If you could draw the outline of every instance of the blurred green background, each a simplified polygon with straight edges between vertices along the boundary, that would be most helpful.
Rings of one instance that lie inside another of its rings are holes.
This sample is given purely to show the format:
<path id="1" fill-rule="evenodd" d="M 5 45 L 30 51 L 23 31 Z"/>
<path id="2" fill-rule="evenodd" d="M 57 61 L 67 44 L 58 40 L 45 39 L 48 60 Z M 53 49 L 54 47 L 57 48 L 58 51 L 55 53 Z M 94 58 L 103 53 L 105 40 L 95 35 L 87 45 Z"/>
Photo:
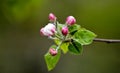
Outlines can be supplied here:
<path id="1" fill-rule="evenodd" d="M 54 42 L 50 40 L 45 37 L 41 37 L 39 33 L 39 29 L 48 23 L 48 15 L 51 11 L 52 12 L 56 15 L 59 21 L 59 22 L 64 23 L 67 16 L 72 15 L 77 19 L 77 23 L 86 28 L 94 32 L 101 38 L 109 38 L 120 39 L 120 0 L 0 0 L 0 73 L 120 73 L 120 44 L 111 44 L 101 43 L 95 42 L 90 45 L 86 46 L 84 46 L 84 51 L 82 55 L 76 56 L 70 54 L 62 55 L 60 60 L 55 69 L 49 72 L 47 70 L 46 65 L 44 61 L 44 55 L 47 51 L 49 47 Z"/>

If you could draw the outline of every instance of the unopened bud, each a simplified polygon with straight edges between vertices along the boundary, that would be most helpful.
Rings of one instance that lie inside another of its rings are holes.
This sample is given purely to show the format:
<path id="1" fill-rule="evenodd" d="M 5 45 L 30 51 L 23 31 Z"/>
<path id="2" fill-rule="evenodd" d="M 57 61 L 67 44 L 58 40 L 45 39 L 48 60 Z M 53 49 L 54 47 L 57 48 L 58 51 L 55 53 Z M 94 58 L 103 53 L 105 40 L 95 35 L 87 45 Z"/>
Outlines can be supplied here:
<path id="1" fill-rule="evenodd" d="M 49 19 L 51 22 L 55 22 L 56 20 L 56 16 L 52 13 L 49 14 Z"/>
<path id="2" fill-rule="evenodd" d="M 76 23 L 76 19 L 72 16 L 68 16 L 66 20 L 66 24 L 71 25 L 75 24 Z"/>
<path id="3" fill-rule="evenodd" d="M 62 33 L 65 37 L 68 33 L 68 27 L 66 26 L 62 28 Z"/>
<path id="4" fill-rule="evenodd" d="M 50 48 L 49 53 L 53 56 L 57 55 L 57 50 L 53 49 L 55 48 Z"/>

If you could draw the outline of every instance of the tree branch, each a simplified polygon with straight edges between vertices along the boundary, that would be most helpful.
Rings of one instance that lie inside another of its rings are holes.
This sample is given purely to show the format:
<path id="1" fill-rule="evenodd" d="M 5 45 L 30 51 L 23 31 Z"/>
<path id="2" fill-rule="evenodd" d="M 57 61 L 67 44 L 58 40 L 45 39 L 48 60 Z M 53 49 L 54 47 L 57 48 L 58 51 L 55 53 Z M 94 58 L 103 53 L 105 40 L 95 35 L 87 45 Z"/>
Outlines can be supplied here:
<path id="1" fill-rule="evenodd" d="M 95 42 L 99 42 L 110 43 L 120 43 L 120 40 L 118 39 L 104 39 L 100 38 L 96 38 L 92 40 Z M 68 39 L 63 42 L 69 42 L 73 39 Z"/>
<path id="2" fill-rule="evenodd" d="M 96 38 L 92 41 L 99 42 L 111 43 L 120 43 L 120 40 L 116 39 L 106 39 Z"/>

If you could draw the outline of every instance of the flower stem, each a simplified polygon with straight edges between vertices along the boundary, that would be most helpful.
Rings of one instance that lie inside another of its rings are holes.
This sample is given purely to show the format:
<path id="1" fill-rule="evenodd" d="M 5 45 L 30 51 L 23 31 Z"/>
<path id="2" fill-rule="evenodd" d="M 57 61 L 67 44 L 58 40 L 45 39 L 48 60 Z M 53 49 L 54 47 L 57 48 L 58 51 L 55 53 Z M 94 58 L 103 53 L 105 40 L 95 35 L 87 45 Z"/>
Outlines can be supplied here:
<path id="1" fill-rule="evenodd" d="M 56 49 L 57 52 L 58 50 L 62 44 L 63 42 L 62 40 Z"/>

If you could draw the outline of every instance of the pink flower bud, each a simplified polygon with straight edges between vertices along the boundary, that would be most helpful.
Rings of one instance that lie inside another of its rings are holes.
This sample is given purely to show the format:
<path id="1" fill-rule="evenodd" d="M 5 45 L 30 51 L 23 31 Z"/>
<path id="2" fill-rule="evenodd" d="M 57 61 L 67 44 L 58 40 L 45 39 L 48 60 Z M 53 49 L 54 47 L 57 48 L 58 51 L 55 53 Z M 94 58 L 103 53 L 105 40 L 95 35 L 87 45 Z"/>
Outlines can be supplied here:
<path id="1" fill-rule="evenodd" d="M 50 47 L 49 53 L 53 56 L 57 55 L 57 51 L 55 49 L 51 48 Z"/>
<path id="2" fill-rule="evenodd" d="M 50 13 L 49 16 L 49 20 L 52 22 L 56 21 L 56 16 L 52 13 Z"/>
<path id="3" fill-rule="evenodd" d="M 62 33 L 65 37 L 68 33 L 68 27 L 66 26 L 62 28 Z"/>
<path id="4" fill-rule="evenodd" d="M 45 27 L 40 29 L 40 33 L 45 36 L 50 36 L 54 35 L 54 34 L 56 30 L 56 28 L 54 24 L 50 23 L 48 23 Z"/>
<path id="5" fill-rule="evenodd" d="M 43 37 L 44 33 L 44 28 L 41 28 L 40 31 L 40 33 Z"/>
<path id="6" fill-rule="evenodd" d="M 68 16 L 66 20 L 66 24 L 71 25 L 75 24 L 76 23 L 76 19 L 72 16 Z"/>

